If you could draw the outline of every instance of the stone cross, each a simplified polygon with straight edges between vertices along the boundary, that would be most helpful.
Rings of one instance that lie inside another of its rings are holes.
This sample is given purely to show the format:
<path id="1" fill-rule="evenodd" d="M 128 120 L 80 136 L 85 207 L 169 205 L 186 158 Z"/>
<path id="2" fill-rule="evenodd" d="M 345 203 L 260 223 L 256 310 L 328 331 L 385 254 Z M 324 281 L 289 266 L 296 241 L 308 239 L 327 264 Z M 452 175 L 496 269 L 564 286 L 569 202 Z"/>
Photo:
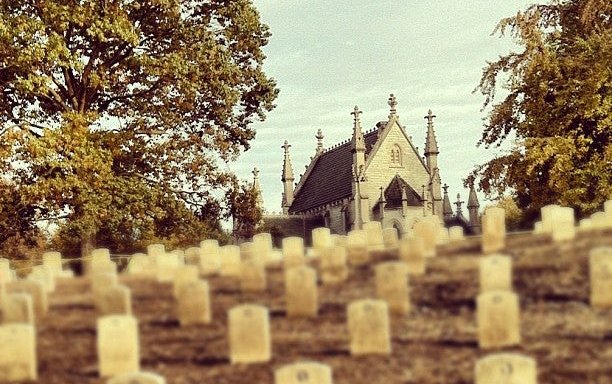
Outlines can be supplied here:
<path id="1" fill-rule="evenodd" d="M 430 108 L 428 111 L 428 112 L 427 116 L 423 117 L 428 120 L 428 125 L 433 124 L 433 118 L 437 117 L 436 116 L 435 114 L 434 116 Z"/>
<path id="2" fill-rule="evenodd" d="M 394 94 L 390 94 L 390 96 L 388 100 L 388 104 L 390 107 L 390 116 L 394 116 L 396 113 L 396 107 L 398 103 Z"/>
<path id="3" fill-rule="evenodd" d="M 288 153 L 288 151 L 291 146 L 291 144 L 290 146 L 287 140 L 286 141 L 285 139 L 283 147 L 282 145 L 281 148 L 283 148 L 285 153 Z"/>
<path id="4" fill-rule="evenodd" d="M 363 112 L 359 110 L 358 106 L 355 106 L 353 112 L 350 114 L 354 116 L 354 121 L 355 125 L 358 125 L 360 122 L 359 115 Z"/>
<path id="5" fill-rule="evenodd" d="M 461 206 L 464 202 L 465 201 L 461 201 L 459 192 L 457 195 L 457 201 L 454 203 L 457 207 L 457 216 L 459 216 L 462 212 Z"/>

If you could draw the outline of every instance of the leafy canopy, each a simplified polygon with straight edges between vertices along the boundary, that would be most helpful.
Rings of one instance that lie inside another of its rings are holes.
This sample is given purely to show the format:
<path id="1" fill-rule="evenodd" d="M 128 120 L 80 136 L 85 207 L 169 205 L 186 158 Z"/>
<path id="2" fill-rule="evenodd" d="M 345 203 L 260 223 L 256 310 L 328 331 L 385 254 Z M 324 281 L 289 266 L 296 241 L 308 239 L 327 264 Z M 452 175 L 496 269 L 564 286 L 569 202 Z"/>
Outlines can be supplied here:
<path id="1" fill-rule="evenodd" d="M 204 223 L 209 231 L 218 230 L 218 220 L 230 210 L 224 201 L 226 191 L 238 188 L 238 182 L 223 164 L 236 158 L 254 136 L 252 121 L 265 118 L 277 95 L 276 83 L 263 72 L 262 65 L 265 57 L 262 51 L 270 35 L 250 0 L 13 0 L 0 2 L 0 158 L 6 181 L 14 187 L 33 220 L 55 220 L 69 227 L 67 231 L 76 237 L 91 238 L 101 231 L 113 241 L 129 242 L 148 236 L 165 236 L 186 221 Z"/>
<path id="2" fill-rule="evenodd" d="M 469 179 L 478 178 L 480 187 L 489 197 L 500 198 L 509 190 L 528 219 L 534 219 L 540 207 L 552 202 L 575 207 L 580 215 L 595 211 L 612 193 L 612 5 L 609 0 L 554 0 L 547 4 L 533 5 L 523 12 L 501 21 L 494 32 L 509 33 L 522 49 L 518 52 L 512 52 L 493 62 L 487 63 L 478 88 L 485 97 L 484 108 L 488 113 L 482 137 L 479 144 L 488 147 L 513 139 L 508 151 L 475 169 Z M 500 87 L 505 91 L 503 99 L 497 102 L 496 92 Z"/>

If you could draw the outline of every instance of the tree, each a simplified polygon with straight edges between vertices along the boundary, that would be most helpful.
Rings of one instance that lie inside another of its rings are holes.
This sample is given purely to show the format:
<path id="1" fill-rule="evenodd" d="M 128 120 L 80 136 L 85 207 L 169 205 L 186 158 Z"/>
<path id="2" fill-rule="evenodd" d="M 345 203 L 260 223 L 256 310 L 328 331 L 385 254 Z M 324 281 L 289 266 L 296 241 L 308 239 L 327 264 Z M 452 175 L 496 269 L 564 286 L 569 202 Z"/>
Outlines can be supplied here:
<path id="1" fill-rule="evenodd" d="M 612 2 L 605 0 L 554 0 L 547 4 L 533 5 L 514 16 L 502 20 L 494 32 L 503 35 L 508 31 L 521 48 L 519 52 L 512 52 L 486 65 L 478 89 L 485 97 L 483 110 L 488 111 L 482 137 L 478 144 L 487 147 L 504 144 L 512 138 L 510 148 L 501 155 L 475 168 L 471 176 L 479 179 L 478 187 L 491 197 L 500 199 L 509 190 L 528 220 L 533 220 L 542 206 L 552 203 L 575 207 L 579 215 L 591 213 L 612 195 L 612 28 Z M 495 102 L 497 88 L 505 89 L 505 97 L 499 102 Z"/>
<path id="2" fill-rule="evenodd" d="M 234 175 L 222 163 L 234 160 L 254 136 L 252 121 L 264 119 L 278 93 L 274 81 L 264 74 L 262 64 L 265 57 L 262 51 L 270 35 L 250 0 L 13 0 L 0 3 L 0 157 L 6 176 L 17 188 L 22 203 L 34 210 L 34 220 L 51 220 L 66 226 L 66 230 L 87 244 L 95 240 L 99 230 L 124 236 L 126 241 L 150 235 L 166 235 L 179 228 L 184 229 L 184 219 L 201 221 L 212 231 L 217 230 L 219 218 L 230 213 L 221 198 L 236 184 Z"/>
<path id="3" fill-rule="evenodd" d="M 262 217 L 263 213 L 259 203 L 260 192 L 251 184 L 244 182 L 228 191 L 226 198 L 230 206 L 230 213 L 233 219 L 233 234 L 236 239 L 249 239 L 257 232 L 257 228 L 262 222 Z"/>

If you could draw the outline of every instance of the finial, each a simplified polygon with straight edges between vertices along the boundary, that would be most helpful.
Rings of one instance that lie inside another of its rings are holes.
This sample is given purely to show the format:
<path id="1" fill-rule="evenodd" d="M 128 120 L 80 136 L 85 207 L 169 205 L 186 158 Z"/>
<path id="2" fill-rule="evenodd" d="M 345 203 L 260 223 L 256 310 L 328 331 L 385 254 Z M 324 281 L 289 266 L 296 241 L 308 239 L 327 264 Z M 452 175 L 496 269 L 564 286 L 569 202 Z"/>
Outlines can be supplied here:
<path id="1" fill-rule="evenodd" d="M 257 167 L 254 167 L 253 172 L 252 170 L 252 174 L 253 174 L 255 179 L 258 179 L 259 173 L 260 172 Z"/>
<path id="2" fill-rule="evenodd" d="M 445 183 L 442 188 L 444 189 L 444 193 L 447 194 L 448 194 L 448 190 L 449 186 Z"/>
<path id="3" fill-rule="evenodd" d="M 322 130 L 319 128 L 315 137 L 317 140 L 317 145 L 316 152 L 318 153 L 322 153 L 323 151 L 323 142 L 324 136 Z"/>
<path id="4" fill-rule="evenodd" d="M 433 118 L 434 118 L 437 116 L 432 114 L 432 110 L 430 109 L 429 108 L 427 116 L 423 117 L 428 120 L 428 124 L 433 124 Z"/>
<path id="5" fill-rule="evenodd" d="M 390 94 L 390 96 L 388 100 L 388 104 L 390 107 L 390 116 L 394 116 L 396 114 L 396 110 L 397 102 L 396 98 L 394 94 Z"/>
<path id="6" fill-rule="evenodd" d="M 289 149 L 292 146 L 290 145 L 289 144 L 287 140 L 286 141 L 285 139 L 283 147 L 282 145 L 281 148 L 283 148 L 285 153 L 288 153 Z"/>
<path id="7" fill-rule="evenodd" d="M 464 202 L 465 201 L 461 201 L 459 192 L 457 195 L 457 201 L 454 203 L 457 207 L 457 216 L 461 215 L 462 213 L 461 206 Z"/>
<path id="8" fill-rule="evenodd" d="M 362 112 L 362 110 L 361 112 L 356 104 L 352 113 L 351 111 L 351 115 L 355 116 L 354 117 L 354 121 L 355 125 L 359 124 L 360 120 L 359 116 Z"/>

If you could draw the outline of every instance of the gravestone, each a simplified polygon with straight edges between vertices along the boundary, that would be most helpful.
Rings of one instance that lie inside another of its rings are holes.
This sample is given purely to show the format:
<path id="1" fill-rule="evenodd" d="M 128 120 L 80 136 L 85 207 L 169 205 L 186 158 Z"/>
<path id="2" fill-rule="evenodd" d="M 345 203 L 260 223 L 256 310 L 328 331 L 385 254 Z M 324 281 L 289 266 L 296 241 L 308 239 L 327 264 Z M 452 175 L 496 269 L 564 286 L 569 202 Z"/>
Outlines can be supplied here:
<path id="1" fill-rule="evenodd" d="M 453 242 L 458 241 L 465 240 L 464 229 L 462 226 L 453 226 L 449 228 L 449 241 Z"/>
<path id="2" fill-rule="evenodd" d="M 176 249 L 170 252 L 175 255 L 176 255 L 178 267 L 184 266 L 185 264 L 185 251 L 181 249 Z"/>
<path id="3" fill-rule="evenodd" d="M 0 323 L 4 324 L 17 323 L 34 324 L 36 319 L 33 307 L 32 295 L 26 293 L 11 293 L 6 295 L 0 308 Z"/>
<path id="4" fill-rule="evenodd" d="M 61 252 L 50 251 L 49 252 L 45 252 L 42 256 L 43 263 L 51 272 L 56 277 L 61 275 L 62 269 L 62 261 Z"/>
<path id="5" fill-rule="evenodd" d="M 111 315 L 130 315 L 132 312 L 131 293 L 129 288 L 121 285 L 110 286 L 99 291 L 95 298 L 95 305 L 99 316 L 101 317 Z"/>
<path id="6" fill-rule="evenodd" d="M 376 281 L 376 288 L 377 298 L 386 302 L 390 313 L 401 315 L 408 313 L 411 307 L 409 294 L 408 267 L 404 262 L 385 262 L 377 265 L 375 269 Z"/>
<path id="7" fill-rule="evenodd" d="M 221 276 L 240 276 L 241 262 L 240 251 L 240 247 L 235 245 L 227 245 L 220 248 L 220 268 L 219 272 Z"/>
<path id="8" fill-rule="evenodd" d="M 520 344 L 521 340 L 520 329 L 520 320 L 519 316 L 520 310 L 518 297 L 515 293 L 507 291 L 489 291 L 478 295 L 477 300 L 477 311 L 478 339 L 480 348 L 491 348 L 506 347 Z"/>
<path id="9" fill-rule="evenodd" d="M 95 249 L 91 252 L 91 259 L 89 263 L 89 273 L 100 273 L 117 272 L 117 268 L 115 263 L 111 260 L 110 255 L 109 249 L 103 248 Z"/>
<path id="10" fill-rule="evenodd" d="M 10 283 L 8 287 L 9 292 L 14 293 L 24 293 L 31 296 L 32 305 L 35 320 L 38 321 L 44 317 L 49 312 L 49 305 L 47 292 L 43 285 L 40 281 L 32 280 L 17 280 Z"/>
<path id="11" fill-rule="evenodd" d="M 100 377 L 104 377 L 113 376 L 118 374 L 138 372 L 140 369 L 139 346 L 138 328 L 136 318 L 128 315 L 112 315 L 98 318 L 97 323 L 97 350 L 99 366 L 99 373 Z"/>
<path id="12" fill-rule="evenodd" d="M 479 263 L 479 270 L 480 292 L 497 291 L 495 290 L 506 291 L 512 291 L 512 261 L 511 257 L 498 254 L 493 254 L 493 255 L 481 257 Z"/>
<path id="13" fill-rule="evenodd" d="M 554 241 L 562 241 L 571 240 L 575 238 L 576 231 L 575 224 L 575 218 L 574 209 L 570 207 L 556 207 L 552 212 L 552 237 Z"/>
<path id="14" fill-rule="evenodd" d="M 165 246 L 164 244 L 150 244 L 147 248 L 147 254 L 151 259 L 154 264 L 156 261 L 157 256 L 161 255 L 166 253 Z"/>
<path id="15" fill-rule="evenodd" d="M 184 284 L 181 288 L 178 295 L 178 316 L 181 326 L 186 326 L 194 324 L 209 324 L 212 320 L 211 306 L 210 299 L 209 286 L 206 281 L 198 280 L 196 281 L 190 281 Z"/>
<path id="16" fill-rule="evenodd" d="M 503 208 L 495 207 L 491 207 L 486 209 L 486 210 L 482 217 L 482 252 L 485 254 L 489 254 L 501 251 L 505 246 L 506 229 L 505 226 L 505 212 Z"/>
<path id="17" fill-rule="evenodd" d="M 515 353 L 499 353 L 486 356 L 478 360 L 475 367 L 475 384 L 537 384 L 537 376 L 536 363 L 534 359 L 530 357 Z"/>
<path id="18" fill-rule="evenodd" d="M 245 242 L 241 244 L 240 245 L 240 253 L 241 259 L 242 261 L 247 260 L 251 260 L 253 257 L 253 243 L 251 242 Z"/>
<path id="19" fill-rule="evenodd" d="M 55 291 L 55 277 L 52 271 L 48 266 L 42 265 L 36 265 L 38 266 L 33 266 L 31 272 L 28 276 L 28 280 L 33 280 L 38 281 L 42 283 L 46 292 L 50 293 Z"/>
<path id="20" fill-rule="evenodd" d="M 409 236 L 401 239 L 399 243 L 399 259 L 406 263 L 409 275 L 424 275 L 426 268 L 425 251 L 423 238 L 419 237 L 413 237 Z"/>
<path id="21" fill-rule="evenodd" d="M 127 273 L 131 275 L 137 275 L 151 277 L 155 275 L 154 271 L 154 267 L 151 262 L 151 259 L 146 254 L 140 253 L 136 253 L 130 257 L 127 268 Z"/>
<path id="22" fill-rule="evenodd" d="M 423 239 L 423 248 L 425 257 L 432 257 L 436 255 L 436 249 L 437 237 L 439 230 L 439 225 L 431 219 L 422 219 L 424 220 L 415 223 L 413 227 L 413 233 L 414 237 Z"/>
<path id="23" fill-rule="evenodd" d="M 312 247 L 314 251 L 319 256 L 323 250 L 332 246 L 333 244 L 331 236 L 330 229 L 325 227 L 319 227 L 313 229 L 311 235 L 312 233 Z"/>
<path id="24" fill-rule="evenodd" d="M 368 248 L 368 242 L 366 232 L 363 230 L 352 230 L 347 234 L 346 249 L 347 259 L 350 265 L 358 266 L 367 264 L 370 260 L 370 256 Z"/>
<path id="25" fill-rule="evenodd" d="M 34 326 L 30 324 L 6 324 L 0 326 L 0 382 L 6 382 L 11 383 L 32 380 L 37 380 L 36 332 Z"/>
<path id="26" fill-rule="evenodd" d="M 316 271 L 312 268 L 305 266 L 299 266 L 285 270 L 285 285 L 286 313 L 288 317 L 316 317 L 318 310 L 318 291 L 316 275 Z"/>
<path id="27" fill-rule="evenodd" d="M 347 238 L 345 235 L 341 235 L 335 234 L 333 235 L 332 236 L 332 244 L 335 246 L 341 246 L 345 247 Z"/>
<path id="28" fill-rule="evenodd" d="M 365 355 L 376 354 L 389 355 L 391 352 L 391 342 L 389 322 L 388 307 L 387 302 L 380 300 L 365 299 L 351 302 L 348 306 L 347 311 L 348 326 L 350 339 L 350 351 L 351 355 Z"/>
<path id="29" fill-rule="evenodd" d="M 263 264 L 252 259 L 246 260 L 241 263 L 240 288 L 242 292 L 264 292 L 267 288 L 267 277 L 265 268 Z"/>
<path id="30" fill-rule="evenodd" d="M 207 276 L 216 274 L 219 272 L 220 264 L 220 248 L 217 239 L 208 239 L 200 242 L 200 270 L 203 275 Z"/>
<path id="31" fill-rule="evenodd" d="M 371 221 L 363 224 L 363 229 L 366 234 L 368 245 L 369 250 L 379 250 L 384 249 L 384 243 L 382 231 L 382 226 L 380 222 L 376 221 Z"/>
<path id="32" fill-rule="evenodd" d="M 107 381 L 106 384 L 167 384 L 163 377 L 156 374 L 145 372 L 135 372 L 133 373 L 129 373 L 121 374 L 114 376 Z"/>
<path id="33" fill-rule="evenodd" d="M 553 229 L 554 211 L 561 206 L 552 204 L 544 206 L 539 210 L 541 211 L 542 233 L 552 233 Z"/>
<path id="34" fill-rule="evenodd" d="M 584 218 L 579 221 L 579 229 L 582 230 L 589 230 L 593 228 L 593 224 L 591 219 L 589 218 Z"/>
<path id="35" fill-rule="evenodd" d="M 321 279 L 324 284 L 337 284 L 345 281 L 348 277 L 347 257 L 345 248 L 338 246 L 332 246 L 322 250 L 320 256 L 319 264 L 321 271 Z"/>
<path id="36" fill-rule="evenodd" d="M 164 253 L 156 255 L 156 278 L 158 282 L 173 282 L 176 272 L 179 266 L 177 254 L 168 253 Z"/>
<path id="37" fill-rule="evenodd" d="M 305 261 L 304 244 L 303 238 L 299 237 L 287 237 L 282 239 L 282 244 L 284 263 L 284 267 L 287 269 L 294 267 L 303 265 Z"/>
<path id="38" fill-rule="evenodd" d="M 590 288 L 590 302 L 593 307 L 601 309 L 612 308 L 612 247 L 600 247 L 591 250 L 589 258 Z"/>
<path id="39" fill-rule="evenodd" d="M 90 285 L 91 289 L 94 294 L 94 296 L 98 296 L 101 291 L 108 288 L 113 287 L 118 285 L 118 279 L 116 274 L 112 273 L 95 273 L 90 276 Z"/>
<path id="40" fill-rule="evenodd" d="M 229 334 L 230 360 L 232 364 L 241 363 L 249 363 L 268 362 L 271 357 L 271 346 L 269 317 L 268 308 L 257 305 L 239 305 L 230 309 L 228 317 L 229 321 Z"/>
<path id="41" fill-rule="evenodd" d="M 194 265 L 184 265 L 186 266 L 179 267 L 176 272 L 173 284 L 173 293 L 174 297 L 178 297 L 180 291 L 184 285 L 189 283 L 199 281 L 199 270 L 198 266 Z"/>
<path id="42" fill-rule="evenodd" d="M 534 228 L 533 232 L 536 234 L 539 234 L 544 232 L 543 230 L 543 226 L 542 221 L 536 221 L 534 224 Z"/>
<path id="43" fill-rule="evenodd" d="M 444 245 L 448 243 L 450 237 L 448 228 L 442 227 L 443 226 L 439 227 L 438 232 L 436 238 L 436 245 Z"/>
<path id="44" fill-rule="evenodd" d="M 399 237 L 397 229 L 393 227 L 389 228 L 386 228 L 382 230 L 382 234 L 384 245 L 384 247 L 389 248 L 394 248 L 398 246 Z"/>
<path id="45" fill-rule="evenodd" d="M 0 282 L 4 282 L 5 283 L 11 281 L 13 278 L 12 270 L 10 268 L 10 263 L 8 259 L 4 258 L 0 258 Z"/>
<path id="46" fill-rule="evenodd" d="M 255 260 L 259 262 L 264 264 L 264 265 L 270 261 L 273 248 L 272 242 L 272 238 L 270 233 L 259 233 L 252 236 L 253 244 L 253 256 Z"/>
<path id="47" fill-rule="evenodd" d="M 332 370 L 328 365 L 315 362 L 301 362 L 283 366 L 275 371 L 275 384 L 333 384 L 332 377 Z"/>
<path id="48" fill-rule="evenodd" d="M 603 212 L 595 212 L 590 216 L 592 224 L 593 229 L 603 229 L 607 227 L 608 225 L 608 221 L 605 213 Z"/>
<path id="49" fill-rule="evenodd" d="M 185 263 L 188 265 L 194 265 L 199 267 L 200 263 L 200 248 L 198 247 L 190 247 L 185 250 Z"/>

